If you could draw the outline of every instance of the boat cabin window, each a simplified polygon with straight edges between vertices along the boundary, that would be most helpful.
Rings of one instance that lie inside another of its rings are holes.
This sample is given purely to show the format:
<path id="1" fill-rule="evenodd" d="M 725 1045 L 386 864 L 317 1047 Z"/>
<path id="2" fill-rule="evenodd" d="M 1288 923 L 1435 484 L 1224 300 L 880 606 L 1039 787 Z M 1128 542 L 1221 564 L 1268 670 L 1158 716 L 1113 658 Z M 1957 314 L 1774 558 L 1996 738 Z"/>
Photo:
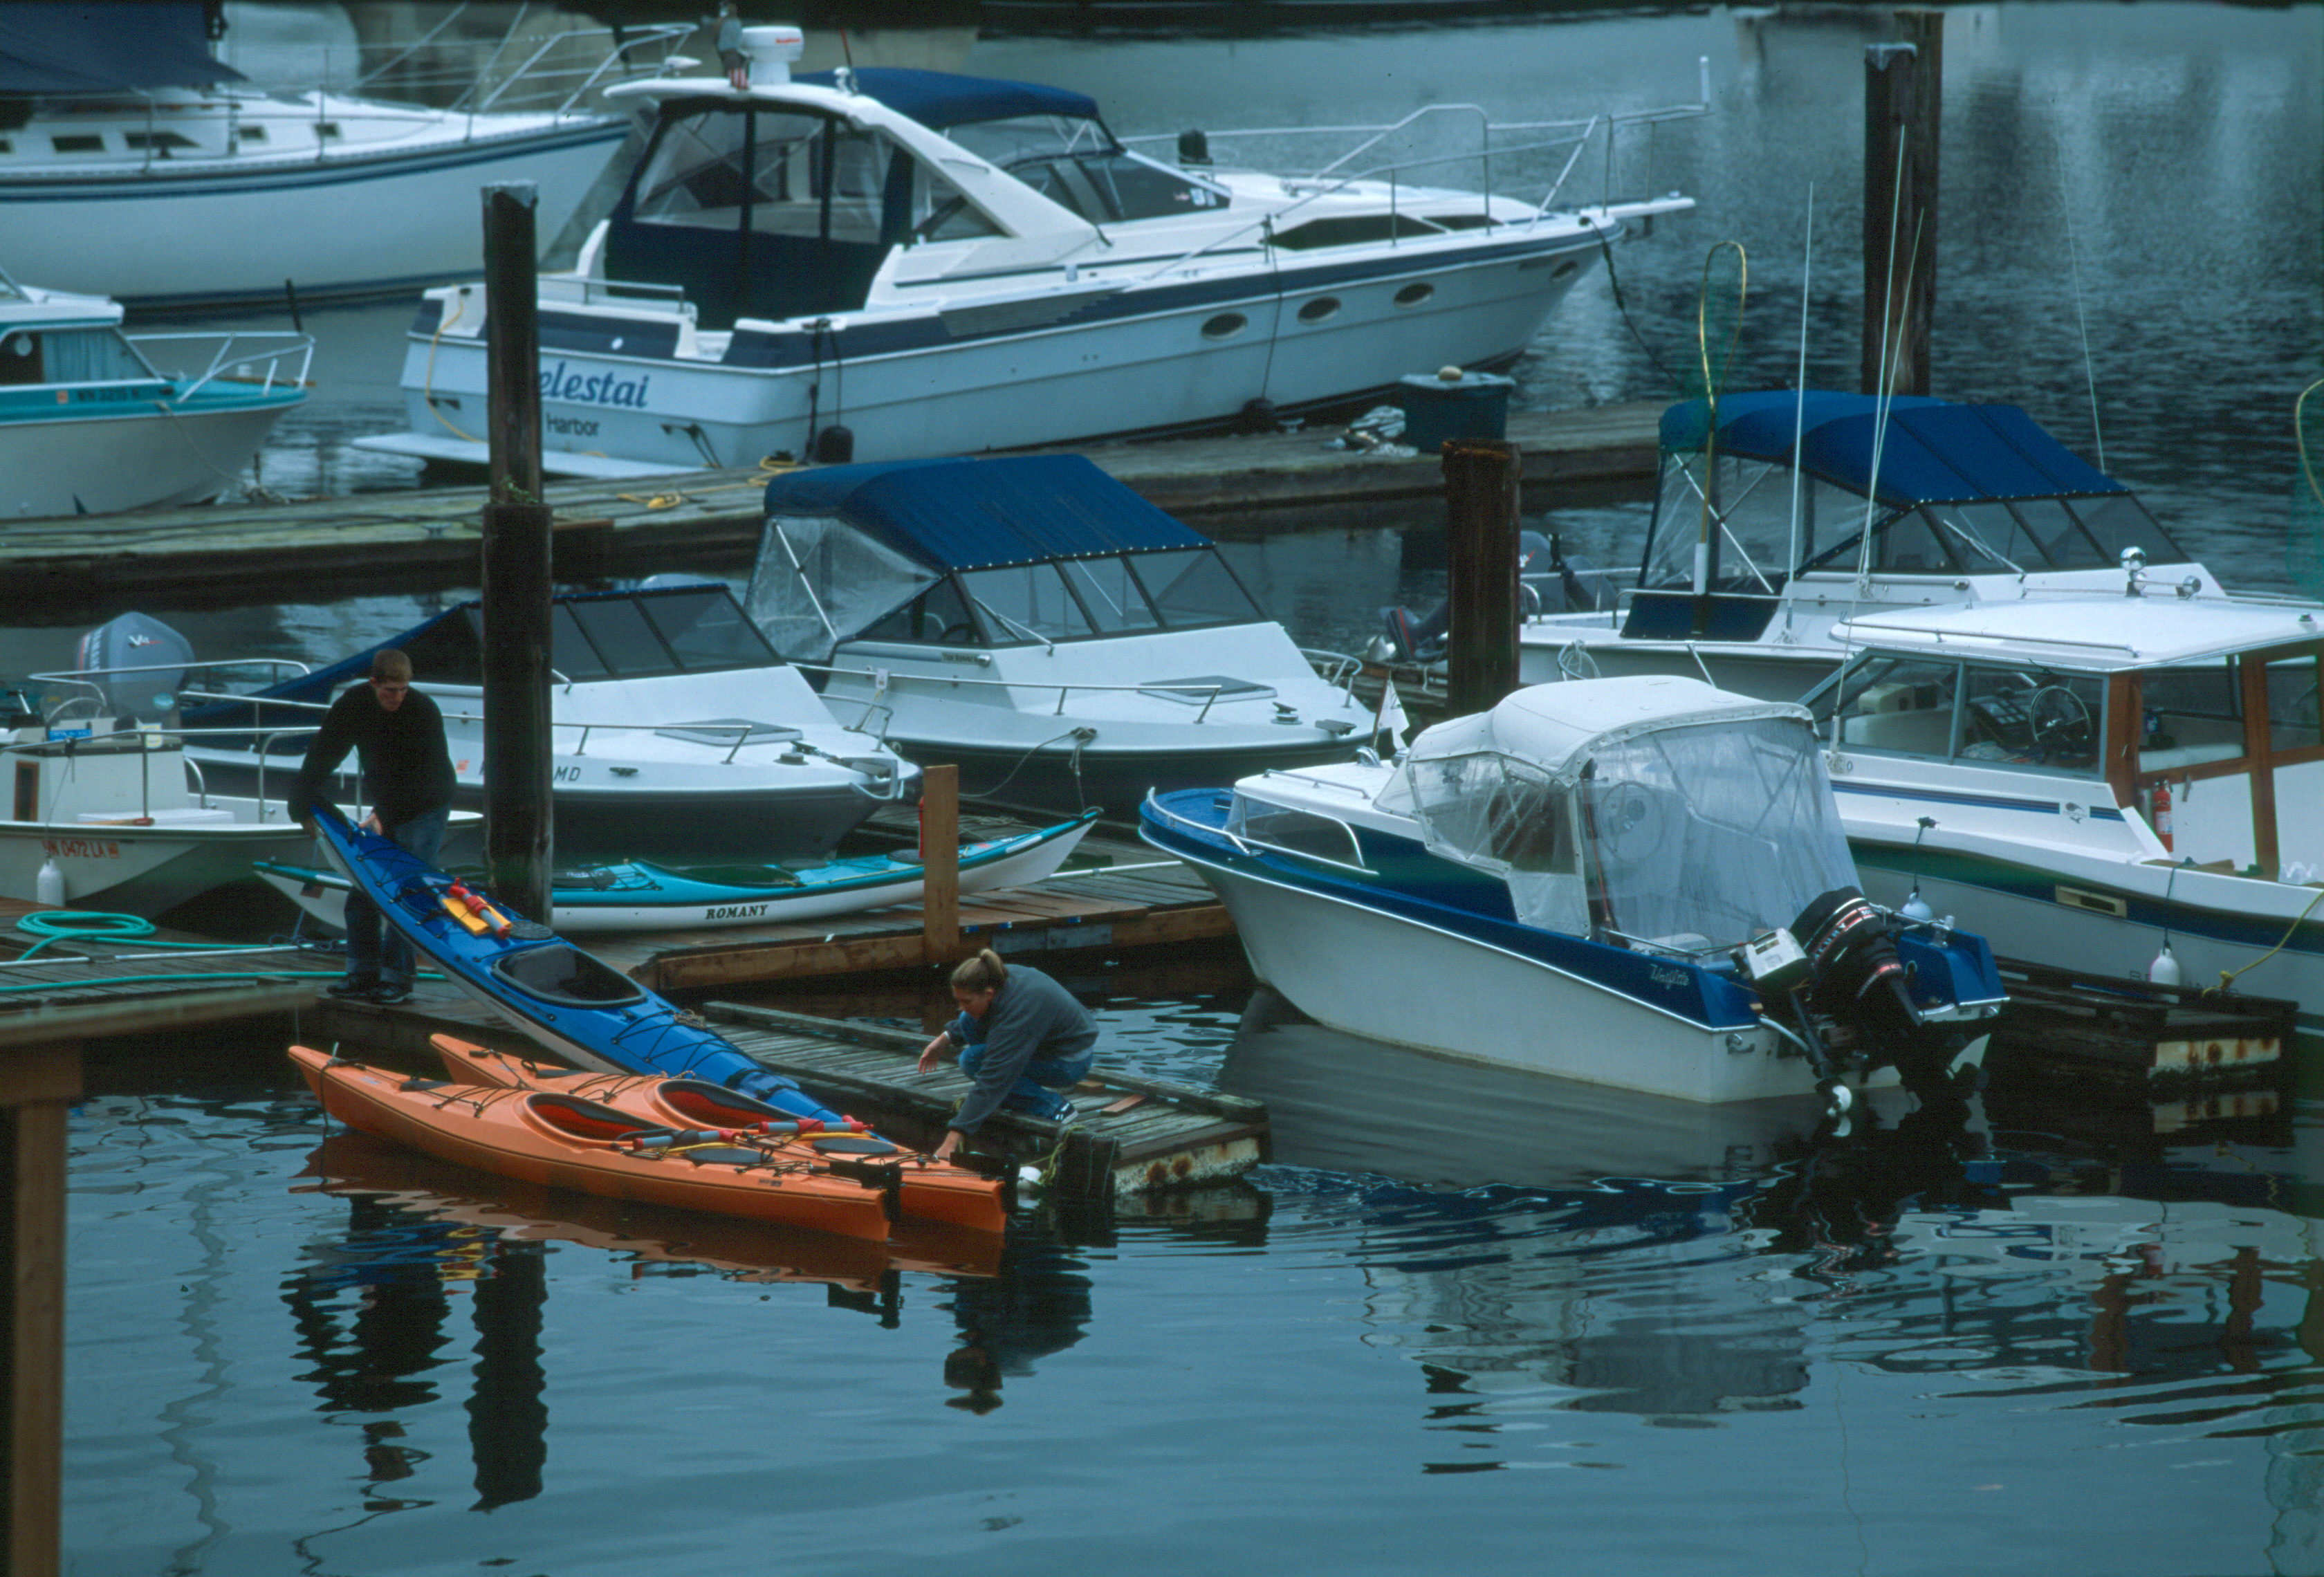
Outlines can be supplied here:
<path id="1" fill-rule="evenodd" d="M 985 625 L 988 641 L 996 645 L 1019 644 L 1028 641 L 1071 639 L 1093 633 L 1087 616 L 1068 590 L 1062 576 L 1055 564 L 1043 563 L 962 573 L 959 577 L 974 609 Z"/>
<path id="2" fill-rule="evenodd" d="M 1900 574 L 1980 574 L 2118 567 L 2122 549 L 2138 546 L 2152 562 L 2181 562 L 2186 557 L 2131 494 L 2051 498 L 1929 503 L 1876 522 L 1871 567 Z M 1824 549 L 1806 567 L 1837 571 L 1852 570 L 1858 558 L 1858 534 L 1851 530 L 1843 540 Z M 1863 503 L 1855 502 L 1859 521 Z"/>
<path id="3" fill-rule="evenodd" d="M 2319 656 L 2313 652 L 2270 663 L 2265 670 L 2271 752 L 2279 752 L 2324 746 L 2324 723 L 2319 721 Z"/>
<path id="4" fill-rule="evenodd" d="M 916 187 L 933 203 L 937 190 L 916 180 L 911 163 L 884 137 L 818 115 L 724 104 L 667 106 L 646 155 L 609 222 L 605 267 L 610 278 L 679 286 L 696 305 L 704 327 L 726 327 L 740 315 L 776 318 L 860 309 L 889 246 L 911 235 Z"/>
<path id="5" fill-rule="evenodd" d="M 609 678 L 612 671 L 589 642 L 569 604 L 559 603 L 552 605 L 552 641 L 551 667 L 567 680 L 586 681 Z M 481 641 L 481 615 L 471 613 L 477 622 L 478 637 Z"/>
<path id="6" fill-rule="evenodd" d="M 1874 658 L 1852 667 L 1837 690 L 1827 690 L 1822 703 L 1814 707 L 1819 735 L 1831 738 L 1831 697 L 1837 694 L 1839 704 L 1838 742 L 1840 747 L 1945 759 L 1951 753 L 1959 669 L 1953 663 L 1932 663 L 1901 658 Z"/>
<path id="7" fill-rule="evenodd" d="M 1587 934 L 1591 918 L 1581 873 L 1579 846 L 1571 789 L 1537 766 L 1495 751 L 1413 760 L 1406 772 L 1413 809 L 1431 852 L 1458 862 L 1495 872 L 1508 889 L 1513 914 L 1521 924 L 1572 935 Z"/>
<path id="8" fill-rule="evenodd" d="M 1167 627 L 1176 629 L 1257 622 L 1264 615 L 1214 549 L 1205 548 L 1138 553 L 1129 558 L 1132 570 Z"/>
<path id="9" fill-rule="evenodd" d="M 965 646 L 984 643 L 956 584 L 949 578 L 932 584 L 908 602 L 865 628 L 856 638 L 863 641 Z"/>
<path id="10" fill-rule="evenodd" d="M 2104 707 L 2104 684 L 2098 676 L 2036 668 L 1970 664 L 1964 667 L 1960 760 L 1987 764 L 2029 765 L 2081 775 L 2097 775 Z"/>
<path id="11" fill-rule="evenodd" d="M 2143 670 L 2140 674 L 2139 771 L 2150 773 L 2241 758 L 2248 749 L 2237 671 L 2232 659 L 2204 665 Z"/>
<path id="12" fill-rule="evenodd" d="M 152 381 L 157 374 L 117 332 L 106 327 L 14 331 L 0 340 L 0 385 Z"/>
<path id="13" fill-rule="evenodd" d="M 567 604 L 578 624 L 610 671 L 626 678 L 650 677 L 675 672 L 679 668 L 635 604 L 626 599 L 592 599 Z"/>
<path id="14" fill-rule="evenodd" d="M 1111 634 L 1159 628 L 1159 619 L 1122 558 L 1116 557 L 1064 560 L 1059 566 L 1101 634 Z"/>

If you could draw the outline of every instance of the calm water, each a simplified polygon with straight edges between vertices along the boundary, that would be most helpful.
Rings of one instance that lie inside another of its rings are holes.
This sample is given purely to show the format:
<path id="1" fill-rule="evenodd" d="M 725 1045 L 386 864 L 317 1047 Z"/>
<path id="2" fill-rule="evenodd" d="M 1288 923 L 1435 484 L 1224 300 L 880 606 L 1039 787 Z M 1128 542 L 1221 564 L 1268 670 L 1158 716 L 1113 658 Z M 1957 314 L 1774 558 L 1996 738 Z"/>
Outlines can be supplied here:
<path id="1" fill-rule="evenodd" d="M 1119 1066 L 1262 1095 L 1277 1117 L 1277 1157 L 1249 1186 L 1155 1219 L 1028 1213 L 1005 1246 L 910 1241 L 891 1259 L 682 1217 L 604 1211 L 334 1141 L 265 1046 L 208 1044 L 106 1051 L 74 1129 L 66 1544 L 78 1573 L 799 1571 L 1333 1571 L 2269 1572 L 2324 1571 L 2324 1263 L 2317 1256 L 2319 1098 L 2240 1123 L 2182 1126 L 2183 1113 L 1991 1098 L 1968 1113 L 1914 1113 L 1822 1148 L 1800 1111 L 1712 1113 L 1467 1073 L 1244 1012 L 1248 983 L 1209 962 L 1090 979 Z M 2107 461 L 2231 583 L 2282 586 L 2292 400 L 2324 363 L 2324 12 L 2010 4 L 1950 14 L 1936 391 L 2015 402 L 2095 457 L 2076 304 L 2086 317 Z M 1794 366 L 1807 186 L 1817 189 L 1810 379 L 1847 384 L 1856 365 L 1861 51 L 1875 24 L 1853 10 L 1751 10 L 1217 42 L 961 41 L 954 68 L 1088 88 L 1122 133 L 1388 116 L 1449 99 L 1519 118 L 1686 99 L 1707 53 L 1718 113 L 1657 143 L 1653 182 L 1696 194 L 1702 210 L 1617 254 L 1634 337 L 1600 272 L 1570 300 L 1518 372 L 1528 403 L 1658 399 L 1685 355 L 1705 249 L 1743 242 L 1753 281 L 1735 385 L 1785 381 Z M 1310 643 L 1360 641 L 1379 604 L 1442 592 L 1440 530 L 1338 516 L 1228 547 L 1270 609 Z M 344 447 L 401 418 L 394 384 L 408 305 L 311 314 L 326 389 L 265 456 L 265 482 L 286 492 L 410 486 L 410 473 Z M 386 586 L 367 598 L 199 612 L 150 605 L 215 655 L 333 656 L 408 626 L 434 600 Z M 0 613 L 0 673 L 60 666 L 101 607 Z M 1618 498 L 1561 507 L 1558 524 L 1601 558 L 1626 558 L 1644 507 Z M 910 1017 L 912 1005 L 832 999 L 842 1010 Z"/>
<path id="2" fill-rule="evenodd" d="M 2163 1134 L 2146 1109 L 2059 1111 L 1991 1098 L 1957 1113 L 1906 1113 L 1818 1147 L 1795 1105 L 1722 1113 L 1460 1069 L 1239 1010 L 1241 989 L 1193 998 L 1101 997 L 1112 1061 L 1264 1096 L 1277 1115 L 1277 1160 L 1238 1187 L 1151 1217 L 1028 1211 L 1001 1244 L 935 1240 L 876 1250 L 528 1190 L 336 1134 L 259 1046 L 105 1056 L 74 1127 L 66 1538 L 75 1572 L 624 1572 L 713 1569 L 1193 1572 L 1572 1571 L 2220 1573 L 2323 1570 L 2324 1356 L 2312 1167 L 2324 1109 Z"/>

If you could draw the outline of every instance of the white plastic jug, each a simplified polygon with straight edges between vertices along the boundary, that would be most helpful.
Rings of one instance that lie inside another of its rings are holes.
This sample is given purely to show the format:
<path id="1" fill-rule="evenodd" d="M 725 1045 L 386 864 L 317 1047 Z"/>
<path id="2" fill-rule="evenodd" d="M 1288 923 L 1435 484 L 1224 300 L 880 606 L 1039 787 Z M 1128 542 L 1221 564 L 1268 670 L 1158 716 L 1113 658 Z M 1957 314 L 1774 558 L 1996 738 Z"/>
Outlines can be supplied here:
<path id="1" fill-rule="evenodd" d="M 66 898 L 64 876 L 52 856 L 46 858 L 36 877 L 35 901 L 46 906 L 62 906 Z"/>

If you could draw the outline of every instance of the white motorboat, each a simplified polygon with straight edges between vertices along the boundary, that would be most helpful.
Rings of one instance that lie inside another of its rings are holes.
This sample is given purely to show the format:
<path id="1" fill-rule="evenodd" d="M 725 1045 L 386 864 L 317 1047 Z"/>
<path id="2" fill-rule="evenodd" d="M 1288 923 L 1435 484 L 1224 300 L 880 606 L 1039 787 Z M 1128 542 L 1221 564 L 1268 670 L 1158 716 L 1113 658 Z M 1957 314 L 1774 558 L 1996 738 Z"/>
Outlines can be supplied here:
<path id="1" fill-rule="evenodd" d="M 0 518 L 105 513 L 146 506 L 201 502 L 244 483 L 250 459 L 280 419 L 304 401 L 313 340 L 304 334 L 253 330 L 124 335 L 123 309 L 115 300 L 20 285 L 0 271 Z"/>
<path id="2" fill-rule="evenodd" d="M 875 733 L 921 764 L 957 763 L 963 797 L 1047 814 L 1099 807 L 1126 819 L 1148 790 L 1218 782 L 1266 768 L 1349 759 L 1379 731 L 1394 736 L 1404 722 L 1397 710 L 1382 715 L 1351 693 L 1353 660 L 1303 651 L 1260 610 L 1211 543 L 1077 455 L 815 467 L 775 477 L 767 487 L 768 523 L 744 605 L 777 650 L 822 678 L 824 699 L 840 719 Z M 1317 664 L 1334 666 L 1340 683 L 1327 681 Z"/>
<path id="3" fill-rule="evenodd" d="M 2180 549 L 2127 487 L 2075 456 L 2016 407 L 1789 390 L 1723 395 L 1714 414 L 1700 399 L 1670 406 L 1661 420 L 1661 475 L 1655 506 L 1634 584 L 1551 549 L 1527 563 L 1518 673 L 1525 683 L 1639 673 L 1686 673 L 1765 699 L 1794 699 L 1834 672 L 1843 653 L 1834 626 L 1854 614 L 1953 604 L 1987 605 L 2047 593 L 2119 593 L 2129 561 L 2152 579 L 2212 599 L 2227 595 L 2211 572 Z"/>
<path id="4" fill-rule="evenodd" d="M 12 264 L 26 275 L 99 291 L 136 306 L 185 307 L 282 298 L 288 280 L 304 300 L 391 294 L 439 282 L 476 266 L 479 185 L 515 180 L 535 183 L 541 242 L 555 237 L 630 131 L 629 117 L 580 107 L 638 46 L 665 46 L 689 28 L 646 29 L 604 49 L 595 67 L 573 67 L 570 42 L 549 40 L 442 108 L 328 89 L 263 92 L 210 54 L 203 5 L 9 5 L 0 37 L 0 227 Z"/>
<path id="5" fill-rule="evenodd" d="M 2295 1000 L 2307 1028 L 2324 1027 L 2324 748 L 2318 707 L 2324 612 L 2166 592 L 2125 596 L 2118 580 L 2107 594 L 1863 614 L 1840 625 L 1837 637 L 1852 650 L 1847 669 L 1808 698 L 1829 742 L 1831 777 L 1866 891 L 1886 903 L 1920 902 L 1977 926 L 2004 954 L 2107 977 L 2160 979 Z"/>
<path id="6" fill-rule="evenodd" d="M 881 805 L 916 795 L 919 772 L 877 739 L 837 723 L 802 676 L 765 644 L 722 584 L 697 583 L 622 591 L 561 595 L 555 599 L 551 743 L 556 850 L 559 861 L 650 859 L 682 864 L 795 859 L 829 853 L 840 839 Z M 244 737 L 194 745 L 189 752 L 217 784 L 278 799 L 289 791 L 314 724 L 339 690 L 367 678 L 374 647 L 333 665 L 246 693 L 189 692 L 200 706 L 186 716 L 209 733 L 242 726 Z M 408 652 L 418 687 L 441 708 L 458 782 L 456 805 L 481 807 L 485 770 L 480 603 L 462 604 L 380 645 Z"/>
<path id="7" fill-rule="evenodd" d="M 1041 86 L 890 67 L 790 76 L 803 42 L 796 28 L 752 28 L 751 88 L 736 91 L 724 78 L 659 78 L 607 90 L 652 102 L 659 122 L 628 188 L 570 272 L 540 278 L 539 318 L 546 469 L 559 475 L 618 476 L 749 464 L 765 455 L 866 461 L 950 455 L 1204 424 L 1355 398 L 1448 363 L 1491 368 L 1524 352 L 1559 299 L 1632 223 L 1693 206 L 1680 195 L 1557 208 L 1565 177 L 1622 127 L 1705 113 L 1705 106 L 1489 129 L 1473 106 L 1421 112 L 1480 124 L 1471 159 L 1502 175 L 1542 171 L 1541 195 L 1524 198 L 1413 184 L 1413 167 L 1355 168 L 1393 128 L 1378 128 L 1343 156 L 1296 178 L 1224 168 L 1185 142 L 1175 166 L 1123 147 L 1085 95 Z M 410 430 L 358 440 L 360 447 L 446 462 L 484 465 L 487 325 L 480 284 L 429 291 L 411 327 L 403 374 Z"/>
<path id="8" fill-rule="evenodd" d="M 312 839 L 278 807 L 253 798 L 211 793 L 187 755 L 184 735 L 95 710 L 95 697 L 76 686 L 35 696 L 19 689 L 0 690 L 0 752 L 10 779 L 9 817 L 0 821 L 0 893 L 14 899 L 76 905 L 151 918 L 218 888 L 254 881 L 254 861 L 312 859 Z"/>
<path id="9" fill-rule="evenodd" d="M 1219 788 L 1157 796 L 1141 811 L 1146 841 L 1194 864 L 1222 898 L 1257 974 L 1306 1015 L 1346 1033 L 1441 1054 L 1707 1103 L 1744 1101 L 1839 1089 L 1875 1075 L 1926 1088 L 1983 1056 L 1987 1025 L 2004 996 L 1992 954 L 1977 936 L 1886 915 L 1861 898 L 1807 712 L 1667 676 L 1534 687 L 1423 733 L 1400 760 L 1266 773 Z"/>

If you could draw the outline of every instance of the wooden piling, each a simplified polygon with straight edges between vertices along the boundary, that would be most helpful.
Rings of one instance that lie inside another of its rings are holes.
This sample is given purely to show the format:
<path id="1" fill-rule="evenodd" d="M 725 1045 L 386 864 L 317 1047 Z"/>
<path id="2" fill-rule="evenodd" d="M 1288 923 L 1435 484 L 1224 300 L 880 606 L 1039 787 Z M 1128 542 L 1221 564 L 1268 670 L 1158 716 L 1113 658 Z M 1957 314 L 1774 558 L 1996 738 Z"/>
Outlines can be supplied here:
<path id="1" fill-rule="evenodd" d="M 1495 440 L 1453 438 L 1444 445 L 1442 463 L 1448 512 L 1450 544 L 1450 607 L 1447 709 L 1454 716 L 1488 709 L 1517 687 L 1517 549 L 1521 457 L 1515 445 Z"/>
<path id="2" fill-rule="evenodd" d="M 1931 391 L 1930 350 L 1935 298 L 1943 16 L 1939 11 L 1909 10 L 1894 14 L 1905 42 L 1866 47 L 1864 264 L 1865 302 L 1859 388 L 1867 393 L 1881 393 L 1884 364 L 1890 393 L 1925 395 Z"/>
<path id="3" fill-rule="evenodd" d="M 549 924 L 552 863 L 550 650 L 552 635 L 552 515 L 543 500 L 537 296 L 536 189 L 529 181 L 484 187 L 489 401 L 490 494 L 483 511 L 481 558 L 486 885 L 493 896 L 530 918 Z"/>
<path id="4" fill-rule="evenodd" d="M 921 854 L 924 873 L 923 932 L 926 962 L 938 965 L 951 964 L 958 954 L 960 940 L 959 878 L 958 766 L 953 764 L 936 764 L 924 768 L 920 820 Z"/>
<path id="5" fill-rule="evenodd" d="M 8 1375 L 5 1398 L 8 1457 L 5 1529 L 5 1570 L 21 1577 L 50 1577 L 60 1570 L 62 1358 L 64 1330 L 67 1134 L 68 1109 L 82 1094 L 79 1047 L 69 1039 L 11 1049 L 0 1056 L 0 1161 L 5 1161 L 6 1275 L 0 1298 L 6 1317 Z"/>

